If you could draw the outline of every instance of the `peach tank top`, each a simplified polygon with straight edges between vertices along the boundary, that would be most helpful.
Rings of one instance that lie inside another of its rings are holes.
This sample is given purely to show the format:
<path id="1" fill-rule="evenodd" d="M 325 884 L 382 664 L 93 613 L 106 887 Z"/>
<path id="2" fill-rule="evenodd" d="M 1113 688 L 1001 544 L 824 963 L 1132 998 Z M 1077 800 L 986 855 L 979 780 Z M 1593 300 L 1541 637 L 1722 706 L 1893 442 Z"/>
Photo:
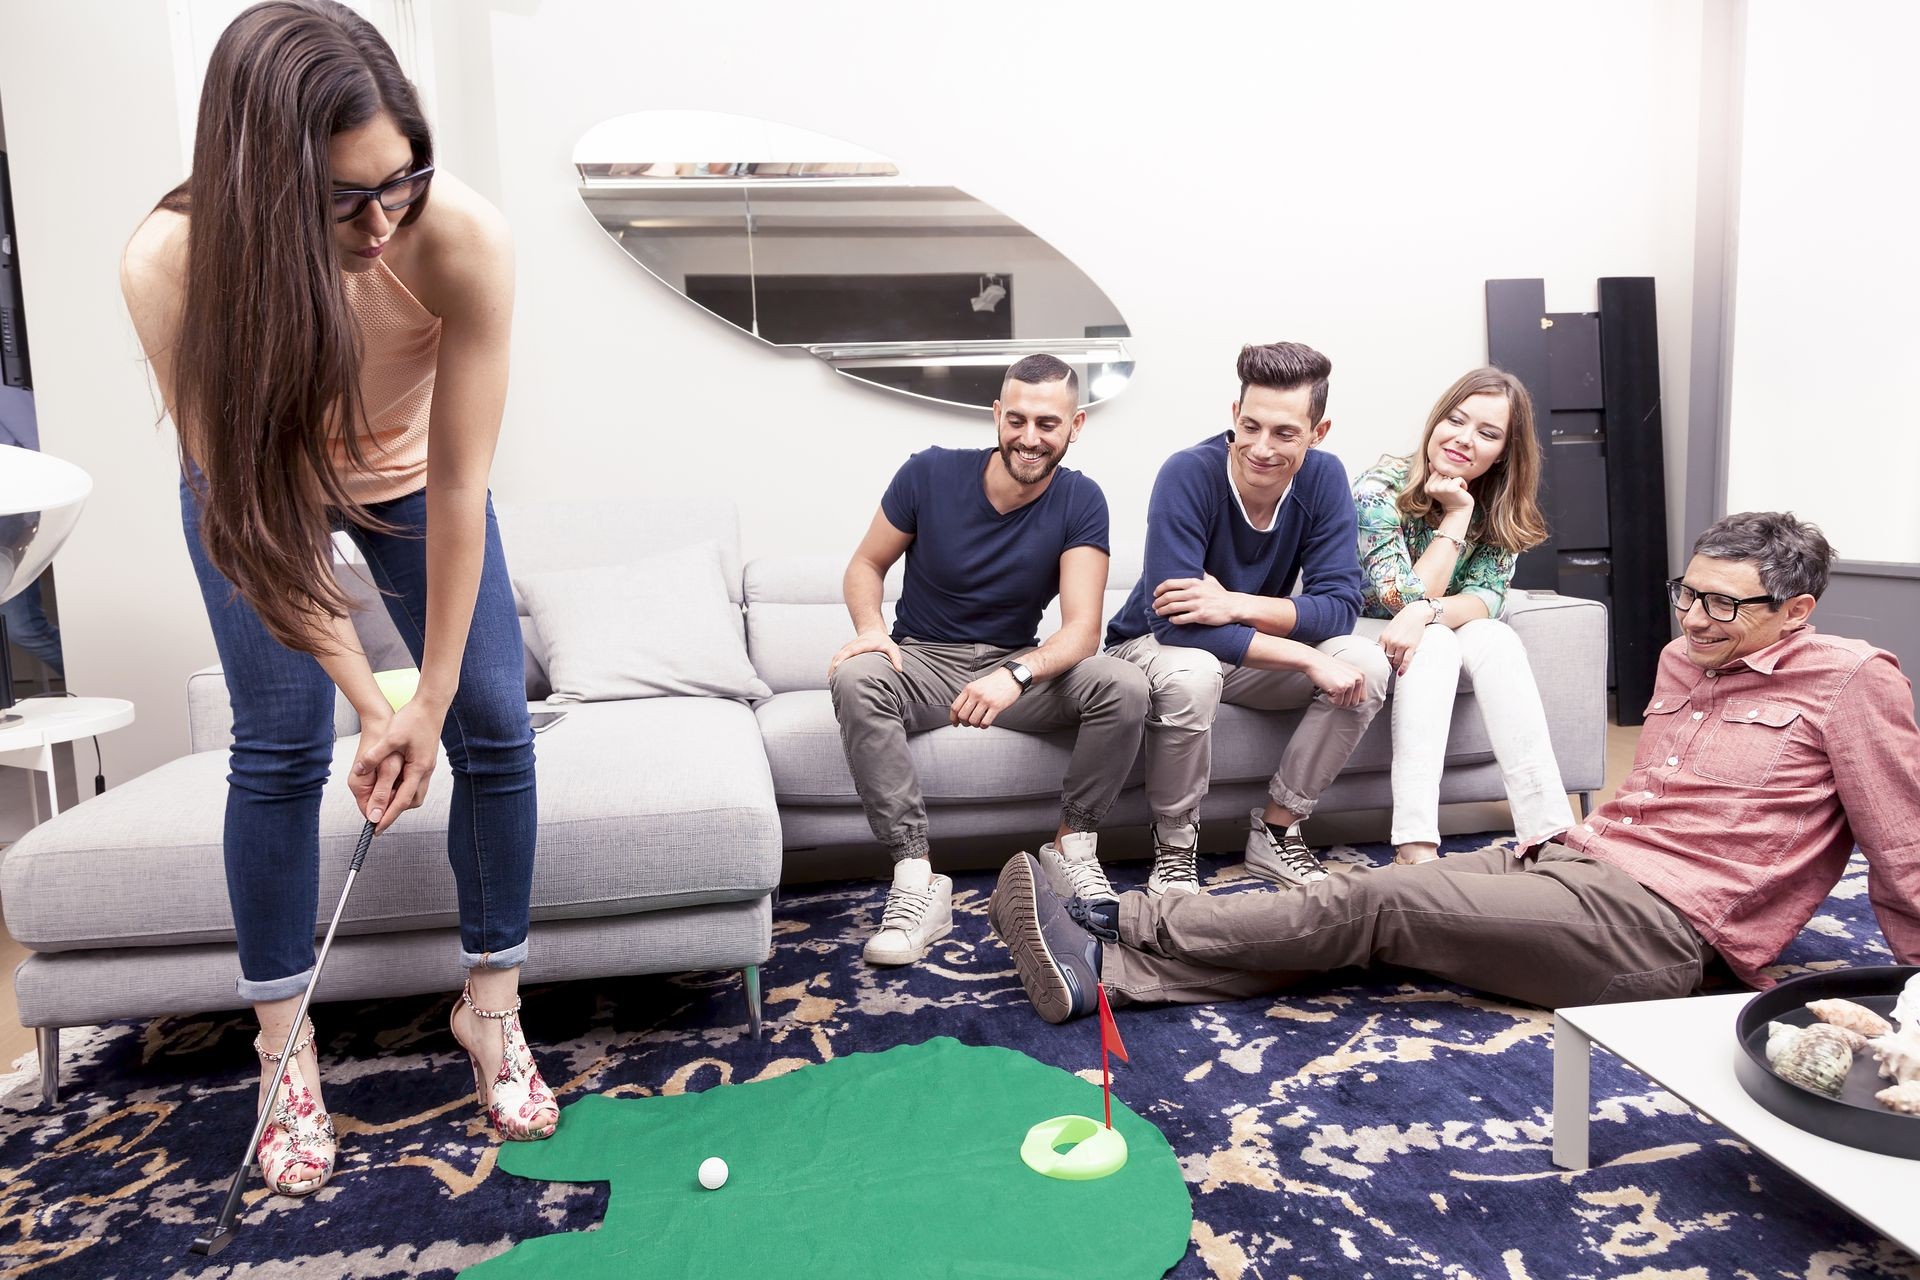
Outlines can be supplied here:
<path id="1" fill-rule="evenodd" d="M 331 442 L 333 461 L 348 493 L 362 504 L 402 497 L 425 487 L 428 461 L 428 429 L 442 324 L 404 285 L 383 260 L 370 271 L 346 274 L 343 281 L 348 302 L 361 327 L 361 395 L 368 420 L 360 427 L 363 466 L 352 467 L 337 425 Z"/>

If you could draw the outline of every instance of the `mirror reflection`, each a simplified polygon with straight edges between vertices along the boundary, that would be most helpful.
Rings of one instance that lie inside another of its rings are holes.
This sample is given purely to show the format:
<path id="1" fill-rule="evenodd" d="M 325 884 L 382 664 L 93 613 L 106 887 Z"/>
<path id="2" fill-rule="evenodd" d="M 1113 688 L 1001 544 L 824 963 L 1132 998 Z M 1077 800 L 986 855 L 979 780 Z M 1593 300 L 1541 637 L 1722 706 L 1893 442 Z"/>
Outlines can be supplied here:
<path id="1" fill-rule="evenodd" d="M 581 197 L 597 221 L 631 258 L 667 286 L 748 335 L 775 346 L 808 351 L 845 375 L 888 390 L 967 407 L 990 407 L 1007 365 L 1032 352 L 1049 352 L 1076 366 L 1089 404 L 1110 398 L 1124 388 L 1132 372 L 1126 323 L 1110 299 L 1071 261 L 1017 221 L 955 187 L 912 182 L 887 160 L 823 136 L 712 113 L 656 112 L 622 117 L 591 130 L 575 152 Z M 761 157 L 734 161 L 686 161 L 670 157 L 705 154 Z"/>

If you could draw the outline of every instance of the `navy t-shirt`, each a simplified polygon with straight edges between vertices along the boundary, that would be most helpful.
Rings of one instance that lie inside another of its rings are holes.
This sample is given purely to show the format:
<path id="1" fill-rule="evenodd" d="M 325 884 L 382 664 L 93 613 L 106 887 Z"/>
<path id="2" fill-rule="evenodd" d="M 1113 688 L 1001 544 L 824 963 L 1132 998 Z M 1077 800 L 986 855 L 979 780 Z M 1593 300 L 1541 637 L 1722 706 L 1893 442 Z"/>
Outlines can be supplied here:
<path id="1" fill-rule="evenodd" d="M 1061 465 L 1040 498 L 1003 515 L 989 502 L 984 485 L 985 470 L 995 449 L 958 450 L 933 447 L 912 455 L 900 468 L 880 501 L 885 518 L 897 529 L 914 537 L 906 555 L 903 591 L 896 607 L 893 637 L 941 643 L 970 643 L 1012 648 L 1037 644 L 1039 617 L 1059 591 L 1059 561 L 1064 552 L 1079 545 L 1109 551 L 1108 509 L 1102 490 L 1086 476 Z"/>

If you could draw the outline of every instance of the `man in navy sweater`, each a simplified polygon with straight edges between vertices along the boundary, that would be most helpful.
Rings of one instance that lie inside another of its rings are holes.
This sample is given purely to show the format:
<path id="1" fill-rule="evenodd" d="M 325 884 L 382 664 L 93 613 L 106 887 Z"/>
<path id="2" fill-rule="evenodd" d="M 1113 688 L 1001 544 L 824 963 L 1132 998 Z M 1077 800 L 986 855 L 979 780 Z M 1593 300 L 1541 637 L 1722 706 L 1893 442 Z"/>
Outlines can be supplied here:
<path id="1" fill-rule="evenodd" d="M 1231 409 L 1232 429 L 1175 454 L 1161 467 L 1150 498 L 1143 576 L 1106 631 L 1107 650 L 1144 670 L 1150 687 L 1146 787 L 1153 816 L 1155 862 L 1147 890 L 1154 896 L 1197 893 L 1197 811 L 1210 783 L 1210 729 L 1220 701 L 1265 710 L 1307 708 L 1278 763 L 1264 809 L 1253 809 L 1245 857 L 1250 872 L 1282 884 L 1309 884 L 1327 875 L 1298 828 L 1345 763 L 1383 702 L 1390 668 L 1377 644 L 1350 635 L 1362 600 L 1355 512 L 1344 468 L 1336 457 L 1319 449 L 1331 425 L 1324 415 L 1331 361 L 1308 346 L 1284 342 L 1243 348 L 1237 361 L 1242 393 Z"/>
<path id="2" fill-rule="evenodd" d="M 1096 856 L 1096 832 L 1138 755 L 1147 705 L 1147 682 L 1137 668 L 1099 652 L 1099 622 L 1109 563 L 1108 507 L 1099 486 L 1080 472 L 1058 466 L 1084 424 L 1075 372 L 1053 356 L 1035 354 L 1011 366 L 994 407 L 999 447 L 968 450 L 928 448 L 901 466 L 847 569 L 842 589 L 857 634 L 832 659 L 829 684 L 847 762 L 874 834 L 894 858 L 893 885 L 878 929 L 863 951 L 870 965 L 912 964 L 951 929 L 951 879 L 931 872 L 926 808 L 908 749 L 908 734 L 945 725 L 1043 732 L 1078 726 L 1055 840 L 1042 845 L 1037 863 L 1060 896 L 1110 902 L 1116 898 Z M 904 584 L 890 633 L 881 615 L 884 576 L 905 555 Z M 1062 626 L 1042 644 L 1036 635 L 1043 609 L 1059 594 Z"/>

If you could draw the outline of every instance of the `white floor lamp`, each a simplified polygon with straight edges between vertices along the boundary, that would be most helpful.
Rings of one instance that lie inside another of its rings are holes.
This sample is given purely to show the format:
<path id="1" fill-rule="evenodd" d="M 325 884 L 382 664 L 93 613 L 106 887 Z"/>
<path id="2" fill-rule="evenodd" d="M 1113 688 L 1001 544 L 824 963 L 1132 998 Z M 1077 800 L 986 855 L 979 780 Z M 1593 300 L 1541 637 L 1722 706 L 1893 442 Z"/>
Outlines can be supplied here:
<path id="1" fill-rule="evenodd" d="M 93 485 L 89 475 L 76 465 L 32 450 L 0 445 L 0 603 L 10 599 L 36 581 L 75 526 Z M 0 726 L 20 718 L 3 713 L 14 703 L 12 670 L 4 617 L 0 617 Z"/>

